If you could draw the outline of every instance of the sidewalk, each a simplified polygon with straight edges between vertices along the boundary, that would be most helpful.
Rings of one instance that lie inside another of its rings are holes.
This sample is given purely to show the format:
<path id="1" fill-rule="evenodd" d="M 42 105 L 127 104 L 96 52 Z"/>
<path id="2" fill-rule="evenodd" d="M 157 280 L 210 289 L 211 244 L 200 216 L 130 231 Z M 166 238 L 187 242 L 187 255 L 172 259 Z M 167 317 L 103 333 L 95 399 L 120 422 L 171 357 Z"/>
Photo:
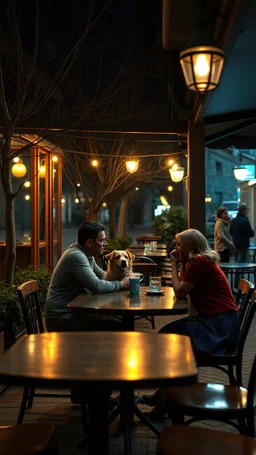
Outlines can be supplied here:
<path id="1" fill-rule="evenodd" d="M 78 450 L 77 445 L 82 435 L 82 430 L 80 414 L 80 407 L 77 405 L 72 405 L 69 399 L 61 398 L 35 398 L 33 408 L 26 411 L 24 423 L 48 421 L 55 424 L 57 428 L 57 438 L 59 445 L 59 455 L 80 455 L 88 452 L 85 450 Z M 22 388 L 16 387 L 11 387 L 6 390 L 0 398 L 0 425 L 11 425 L 16 423 L 22 396 Z M 157 437 L 143 424 L 135 418 L 135 422 L 132 437 L 134 455 L 151 455 L 156 454 Z M 256 320 L 255 318 L 247 340 L 245 348 L 245 353 L 243 366 L 244 378 L 244 385 L 247 386 L 248 377 L 253 359 L 255 354 L 256 338 Z M 119 427 L 119 417 L 110 426 L 110 455 L 124 455 L 123 435 Z M 226 377 L 222 372 L 209 368 L 205 368 L 199 370 L 199 380 L 206 382 L 228 383 Z M 235 429 L 220 422 L 208 422 L 196 423 L 198 425 L 218 430 L 231 431 L 235 432 Z M 154 331 L 157 332 L 162 326 L 175 319 L 174 317 L 155 317 L 156 327 Z M 152 331 L 150 323 L 144 319 L 136 321 L 136 330 Z M 166 418 L 161 418 L 156 424 L 161 429 L 170 424 L 170 420 Z M 144 390 L 138 390 L 137 394 L 142 395 Z M 65 391 L 60 389 L 60 393 Z M 144 409 L 150 409 L 144 406 Z"/>

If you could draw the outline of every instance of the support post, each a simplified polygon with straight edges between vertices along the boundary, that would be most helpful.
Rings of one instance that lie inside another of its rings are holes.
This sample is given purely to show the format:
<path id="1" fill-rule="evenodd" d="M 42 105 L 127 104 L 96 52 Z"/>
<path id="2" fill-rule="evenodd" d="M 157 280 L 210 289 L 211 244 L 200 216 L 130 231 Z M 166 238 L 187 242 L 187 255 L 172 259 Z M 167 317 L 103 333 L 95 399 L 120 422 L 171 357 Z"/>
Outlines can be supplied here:
<path id="1" fill-rule="evenodd" d="M 188 155 L 187 160 L 188 174 L 187 181 L 188 203 L 188 227 L 197 229 L 205 235 L 205 130 L 204 123 L 197 124 L 195 125 L 192 121 L 188 121 Z"/>

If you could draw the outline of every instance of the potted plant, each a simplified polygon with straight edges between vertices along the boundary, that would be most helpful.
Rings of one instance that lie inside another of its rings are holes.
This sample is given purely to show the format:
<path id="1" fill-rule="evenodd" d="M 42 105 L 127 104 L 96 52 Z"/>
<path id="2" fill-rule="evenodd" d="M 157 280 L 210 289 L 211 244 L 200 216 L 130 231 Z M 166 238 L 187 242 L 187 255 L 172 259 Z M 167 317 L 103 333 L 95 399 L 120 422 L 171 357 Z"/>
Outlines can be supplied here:
<path id="1" fill-rule="evenodd" d="M 187 229 L 188 225 L 187 209 L 182 206 L 175 206 L 171 208 L 162 212 L 162 214 L 157 216 L 156 217 L 153 223 L 153 232 L 158 235 L 161 235 L 167 245 L 171 243 L 177 233 Z"/>

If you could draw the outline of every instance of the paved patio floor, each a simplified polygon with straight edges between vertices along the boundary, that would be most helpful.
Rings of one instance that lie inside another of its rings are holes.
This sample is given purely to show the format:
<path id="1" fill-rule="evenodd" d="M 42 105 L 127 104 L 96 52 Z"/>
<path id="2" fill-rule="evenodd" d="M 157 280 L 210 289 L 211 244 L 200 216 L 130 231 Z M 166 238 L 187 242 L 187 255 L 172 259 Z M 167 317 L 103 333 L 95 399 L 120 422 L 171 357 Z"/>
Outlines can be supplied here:
<path id="1" fill-rule="evenodd" d="M 77 445 L 83 433 L 82 430 L 79 405 L 72 405 L 69 399 L 60 397 L 61 398 L 35 398 L 33 408 L 26 411 L 24 423 L 48 421 L 55 424 L 57 428 L 57 436 L 59 451 L 59 455 L 75 455 L 87 453 L 87 449 L 83 450 L 78 450 Z M 0 397 L 0 425 L 8 425 L 16 423 L 22 396 L 22 388 L 16 387 L 9 387 Z M 133 447 L 133 454 L 137 455 L 156 454 L 157 437 L 143 424 L 135 418 L 134 428 L 132 433 Z M 256 320 L 255 318 L 246 343 L 243 367 L 244 383 L 246 387 L 251 365 L 256 349 Z M 110 453 L 113 455 L 124 455 L 123 438 L 122 432 L 119 428 L 119 417 L 110 426 Z M 199 380 L 205 382 L 228 383 L 227 379 L 223 373 L 210 368 L 199 369 Z M 235 431 L 234 428 L 219 422 L 209 421 L 195 424 L 205 427 L 211 427 L 212 429 L 228 431 Z M 152 331 L 151 326 L 147 320 L 143 319 L 136 322 L 136 329 L 141 330 Z M 175 318 L 165 317 L 156 317 L 156 331 L 158 331 L 161 327 Z M 166 418 L 162 418 L 156 423 L 160 430 L 172 422 Z M 138 395 L 145 392 L 142 390 L 137 390 Z M 60 394 L 67 392 L 64 390 L 60 390 Z M 145 405 L 144 409 L 150 410 Z"/>

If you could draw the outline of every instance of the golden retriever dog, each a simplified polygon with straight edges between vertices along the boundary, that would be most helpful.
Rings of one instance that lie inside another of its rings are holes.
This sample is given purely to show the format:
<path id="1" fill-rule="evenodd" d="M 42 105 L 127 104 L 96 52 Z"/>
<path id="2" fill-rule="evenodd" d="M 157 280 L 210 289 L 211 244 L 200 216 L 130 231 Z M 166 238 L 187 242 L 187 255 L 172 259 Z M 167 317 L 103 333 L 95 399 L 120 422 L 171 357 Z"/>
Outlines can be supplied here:
<path id="1" fill-rule="evenodd" d="M 136 257 L 127 250 L 115 250 L 105 256 L 108 261 L 108 268 L 105 275 L 105 280 L 112 281 L 120 281 L 132 271 L 132 260 Z"/>

